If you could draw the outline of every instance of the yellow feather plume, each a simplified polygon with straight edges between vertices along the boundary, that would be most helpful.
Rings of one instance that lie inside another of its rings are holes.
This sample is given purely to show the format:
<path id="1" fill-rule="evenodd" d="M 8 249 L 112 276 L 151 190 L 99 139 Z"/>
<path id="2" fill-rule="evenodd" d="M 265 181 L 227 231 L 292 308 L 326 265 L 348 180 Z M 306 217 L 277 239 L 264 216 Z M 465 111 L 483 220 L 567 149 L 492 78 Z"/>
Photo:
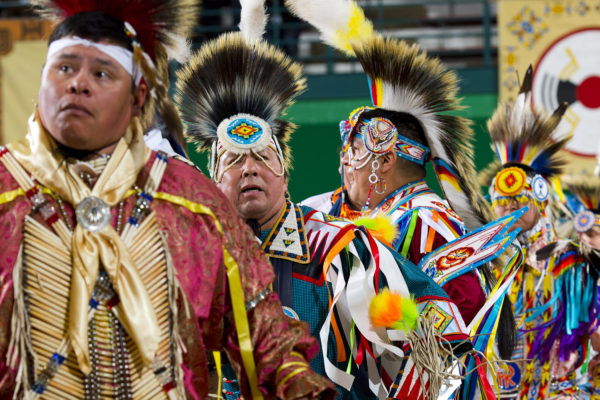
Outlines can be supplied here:
<path id="1" fill-rule="evenodd" d="M 361 7 L 357 4 L 355 0 L 286 0 L 285 4 L 295 15 L 311 24 L 319 30 L 324 41 L 350 56 L 354 56 L 353 44 L 356 45 L 375 35 L 372 23 L 365 15 Z"/>
<path id="2" fill-rule="evenodd" d="M 350 2 L 350 17 L 348 25 L 345 29 L 336 30 L 335 35 L 333 39 L 335 47 L 341 50 L 348 55 L 353 56 L 354 52 L 352 45 L 353 43 L 357 43 L 374 35 L 373 25 L 370 20 L 367 19 L 362 8 L 361 8 L 354 2 Z"/>
<path id="3" fill-rule="evenodd" d="M 398 234 L 398 230 L 396 224 L 387 216 L 383 214 L 377 214 L 372 216 L 364 216 L 351 221 L 358 226 L 363 226 L 368 230 L 371 235 L 381 242 L 391 247 L 391 244 Z"/>

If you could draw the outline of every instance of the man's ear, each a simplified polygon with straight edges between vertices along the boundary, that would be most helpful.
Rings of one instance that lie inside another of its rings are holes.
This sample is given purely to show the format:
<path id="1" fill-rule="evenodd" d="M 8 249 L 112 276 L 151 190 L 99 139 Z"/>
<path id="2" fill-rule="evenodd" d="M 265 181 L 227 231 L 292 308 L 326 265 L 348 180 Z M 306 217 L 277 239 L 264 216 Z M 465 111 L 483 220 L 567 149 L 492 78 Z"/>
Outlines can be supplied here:
<path id="1" fill-rule="evenodd" d="M 133 93 L 133 112 L 132 110 L 134 116 L 141 116 L 142 108 L 145 103 L 148 92 L 148 86 L 143 80 L 135 89 Z"/>
<path id="2" fill-rule="evenodd" d="M 381 159 L 381 165 L 380 169 L 382 173 L 386 173 L 392 169 L 395 165 L 398 157 L 396 153 L 394 151 L 390 151 L 382 156 Z"/>

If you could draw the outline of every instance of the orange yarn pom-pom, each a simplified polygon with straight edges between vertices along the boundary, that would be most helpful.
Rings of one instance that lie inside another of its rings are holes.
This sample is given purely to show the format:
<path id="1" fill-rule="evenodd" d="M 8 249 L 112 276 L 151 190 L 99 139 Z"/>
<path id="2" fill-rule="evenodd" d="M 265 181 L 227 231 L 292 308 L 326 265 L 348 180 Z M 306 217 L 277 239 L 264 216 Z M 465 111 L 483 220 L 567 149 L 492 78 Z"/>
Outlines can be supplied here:
<path id="1" fill-rule="evenodd" d="M 416 303 L 411 298 L 403 298 L 400 294 L 392 292 L 387 288 L 385 288 L 372 298 L 370 305 L 369 312 L 371 322 L 374 327 L 381 327 L 406 330 L 412 330 L 416 325 L 417 318 L 419 313 Z"/>

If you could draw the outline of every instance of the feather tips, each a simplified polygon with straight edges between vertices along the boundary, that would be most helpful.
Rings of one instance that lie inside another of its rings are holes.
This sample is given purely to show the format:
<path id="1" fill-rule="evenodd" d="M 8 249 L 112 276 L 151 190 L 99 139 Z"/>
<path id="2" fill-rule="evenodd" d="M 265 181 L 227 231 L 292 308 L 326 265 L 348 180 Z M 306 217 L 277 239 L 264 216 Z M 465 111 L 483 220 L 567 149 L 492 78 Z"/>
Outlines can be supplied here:
<path id="1" fill-rule="evenodd" d="M 600 179 L 586 175 L 587 176 L 571 176 L 563 178 L 563 181 L 572 193 L 587 209 L 600 214 Z"/>
<path id="2" fill-rule="evenodd" d="M 263 35 L 264 35 L 268 19 L 265 10 L 264 0 L 240 0 L 241 8 L 241 16 L 239 26 L 239 28 L 246 41 L 250 42 L 262 39 Z"/>
<path id="3" fill-rule="evenodd" d="M 363 11 L 354 0 L 286 0 L 285 5 L 291 10 L 293 14 L 309 23 L 318 29 L 322 36 L 323 41 L 349 55 L 353 55 L 353 45 L 374 35 L 374 31 L 371 21 L 365 16 Z"/>
<path id="4" fill-rule="evenodd" d="M 496 152 L 501 164 L 514 163 L 529 165 L 535 172 L 548 177 L 560 174 L 566 162 L 557 154 L 572 137 L 568 135 L 558 139 L 552 138 L 567 107 L 566 103 L 562 104 L 551 114 L 537 110 L 532 106 L 531 97 L 532 70 L 530 66 L 524 78 L 520 93 L 515 102 L 500 105 L 488 121 L 487 126 L 492 142 L 492 149 Z"/>
<path id="5" fill-rule="evenodd" d="M 519 93 L 530 93 L 532 89 L 533 74 L 533 70 L 531 65 L 529 65 L 522 83 L 520 89 Z"/>
<path id="6" fill-rule="evenodd" d="M 77 13 L 89 11 L 101 11 L 121 21 L 127 21 L 133 26 L 144 49 L 153 59 L 155 58 L 154 49 L 157 43 L 161 44 L 168 50 L 178 47 L 179 42 L 173 38 L 177 36 L 188 37 L 196 24 L 199 11 L 199 0 L 146 0 L 142 1 L 130 0 L 30 0 L 30 2 L 43 17 L 54 20 L 61 20 Z"/>
<path id="7" fill-rule="evenodd" d="M 217 138 L 217 128 L 221 121 L 239 113 L 247 113 L 261 118 L 268 122 L 283 148 L 295 126 L 291 123 L 280 119 L 285 110 L 306 87 L 305 79 L 302 75 L 300 66 L 275 47 L 263 41 L 247 43 L 240 33 L 227 33 L 205 44 L 192 57 L 189 63 L 178 72 L 175 100 L 179 107 L 188 138 L 197 145 L 199 150 L 207 150 Z"/>

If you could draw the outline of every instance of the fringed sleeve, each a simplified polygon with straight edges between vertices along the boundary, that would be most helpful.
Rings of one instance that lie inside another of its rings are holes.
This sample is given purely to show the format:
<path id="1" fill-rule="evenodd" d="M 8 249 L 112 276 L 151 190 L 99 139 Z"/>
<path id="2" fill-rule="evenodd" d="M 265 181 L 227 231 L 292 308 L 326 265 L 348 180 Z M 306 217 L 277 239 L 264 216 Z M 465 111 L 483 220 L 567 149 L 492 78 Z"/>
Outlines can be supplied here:
<path id="1" fill-rule="evenodd" d="M 18 195 L 18 186 L 2 164 L 0 164 L 0 240 L 2 244 L 0 251 L 0 399 L 12 399 L 15 387 L 16 371 L 11 369 L 8 364 L 8 352 L 11 336 L 11 319 L 14 301 L 12 275 L 14 267 L 17 261 L 22 239 L 22 229 L 24 217 L 28 214 L 30 208 L 24 197 Z"/>

